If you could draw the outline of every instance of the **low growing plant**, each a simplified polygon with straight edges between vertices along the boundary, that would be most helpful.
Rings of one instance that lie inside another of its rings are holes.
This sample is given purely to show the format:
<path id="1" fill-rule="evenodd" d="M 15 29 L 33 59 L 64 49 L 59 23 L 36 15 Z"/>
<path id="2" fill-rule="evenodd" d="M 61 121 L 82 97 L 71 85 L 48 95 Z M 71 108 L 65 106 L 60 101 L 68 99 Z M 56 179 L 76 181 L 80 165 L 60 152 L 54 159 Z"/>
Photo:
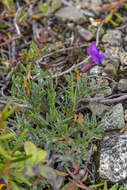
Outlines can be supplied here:
<path id="1" fill-rule="evenodd" d="M 37 185 L 39 182 L 36 185 L 36 181 L 40 179 L 42 177 L 48 180 L 49 180 L 49 184 L 53 185 L 54 183 L 54 178 L 50 177 L 52 176 L 58 176 L 56 175 L 66 176 L 66 173 L 55 170 L 48 166 L 47 161 L 46 159 L 47 155 L 46 151 L 43 150 L 36 147 L 32 142 L 28 141 L 24 143 L 24 150 L 22 150 L 23 146 L 23 141 L 28 131 L 28 128 L 25 128 L 21 135 L 17 138 L 16 142 L 14 142 L 14 136 L 18 136 L 15 132 L 11 133 L 7 132 L 6 128 L 7 126 L 6 119 L 7 121 L 8 117 L 12 115 L 16 109 L 17 106 L 12 106 L 14 107 L 10 108 L 10 103 L 12 102 L 9 102 L 1 112 L 0 115 L 0 128 L 2 128 L 0 132 L 0 178 L 2 185 L 1 183 L 0 189 L 5 186 L 8 190 L 24 190 L 28 189 L 29 190 L 33 189 L 33 186 Z M 37 175 L 38 179 L 36 180 Z"/>

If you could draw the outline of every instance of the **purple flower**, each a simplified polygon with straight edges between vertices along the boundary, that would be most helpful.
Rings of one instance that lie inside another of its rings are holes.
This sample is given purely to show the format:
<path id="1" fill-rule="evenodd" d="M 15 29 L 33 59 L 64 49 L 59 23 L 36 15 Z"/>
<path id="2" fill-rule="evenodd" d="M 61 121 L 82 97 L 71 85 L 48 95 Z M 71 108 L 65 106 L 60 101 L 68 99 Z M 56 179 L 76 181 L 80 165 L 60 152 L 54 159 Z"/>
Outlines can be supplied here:
<path id="1" fill-rule="evenodd" d="M 100 54 L 96 46 L 96 43 L 94 42 L 92 42 L 87 50 L 87 53 L 91 56 L 92 60 L 93 61 L 89 63 L 84 66 L 81 70 L 83 72 L 87 71 L 89 67 L 90 69 L 93 65 L 94 64 L 98 65 L 101 61 L 105 59 L 105 53 L 102 53 Z"/>
<path id="2" fill-rule="evenodd" d="M 95 64 L 99 64 L 101 61 L 105 59 L 105 53 L 100 54 L 96 46 L 96 43 L 94 42 L 92 42 L 87 50 L 87 52 L 91 57 L 93 61 Z"/>

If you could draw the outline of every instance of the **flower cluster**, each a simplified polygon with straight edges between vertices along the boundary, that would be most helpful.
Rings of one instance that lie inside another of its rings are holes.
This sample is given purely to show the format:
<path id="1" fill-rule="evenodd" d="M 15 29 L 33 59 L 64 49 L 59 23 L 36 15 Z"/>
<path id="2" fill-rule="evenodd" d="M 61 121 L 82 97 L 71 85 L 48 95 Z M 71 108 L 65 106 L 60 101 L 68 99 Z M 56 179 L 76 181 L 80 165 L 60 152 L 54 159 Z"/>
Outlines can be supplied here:
<path id="1" fill-rule="evenodd" d="M 81 70 L 83 72 L 85 72 L 94 65 L 98 65 L 101 61 L 105 59 L 105 53 L 102 53 L 100 54 L 96 46 L 96 43 L 94 42 L 92 42 L 87 50 L 87 54 L 89 54 L 91 56 L 92 60 L 92 61 L 85 65 Z"/>

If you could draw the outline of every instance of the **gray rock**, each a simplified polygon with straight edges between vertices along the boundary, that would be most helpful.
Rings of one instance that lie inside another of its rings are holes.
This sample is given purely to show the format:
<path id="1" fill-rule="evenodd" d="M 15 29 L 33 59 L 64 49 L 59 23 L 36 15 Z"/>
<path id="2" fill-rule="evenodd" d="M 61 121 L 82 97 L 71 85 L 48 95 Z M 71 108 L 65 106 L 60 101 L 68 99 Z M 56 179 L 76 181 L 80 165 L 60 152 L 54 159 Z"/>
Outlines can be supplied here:
<path id="1" fill-rule="evenodd" d="M 121 65 L 124 65 L 122 66 L 126 65 L 127 67 L 127 52 L 120 52 L 119 54 L 120 58 L 120 61 Z"/>
<path id="2" fill-rule="evenodd" d="M 110 47 L 105 49 L 106 56 L 106 60 L 107 60 L 112 63 L 118 66 L 116 67 L 118 67 L 120 62 L 119 53 L 119 47 Z"/>
<path id="3" fill-rule="evenodd" d="M 124 113 L 125 121 L 127 121 L 127 109 L 125 109 Z"/>
<path id="4" fill-rule="evenodd" d="M 113 46 L 120 46 L 122 42 L 122 34 L 120 30 L 115 30 L 117 29 L 113 30 L 109 29 L 111 30 L 107 30 L 107 33 L 103 36 L 102 41 L 104 43 L 108 44 L 110 47 L 110 45 Z"/>
<path id="5" fill-rule="evenodd" d="M 102 1 L 100 0 L 91 0 L 90 8 L 91 8 L 94 13 L 98 14 L 98 10 L 97 9 L 101 7 L 102 3 Z"/>
<path id="6" fill-rule="evenodd" d="M 126 52 L 127 50 L 127 46 L 126 44 L 124 48 L 125 50 Z"/>
<path id="7" fill-rule="evenodd" d="M 65 7 L 63 8 L 62 8 L 57 11 L 56 10 L 55 16 L 62 20 L 63 21 L 72 21 L 76 23 L 82 22 L 82 21 L 86 20 L 86 18 L 77 8 L 73 7 Z"/>
<path id="8" fill-rule="evenodd" d="M 110 87 L 106 87 L 106 89 L 101 92 L 104 96 L 104 97 L 109 96 L 112 94 L 112 89 Z"/>
<path id="9" fill-rule="evenodd" d="M 120 79 L 120 80 L 118 84 L 118 90 L 122 92 L 127 92 L 127 79 Z"/>
<path id="10" fill-rule="evenodd" d="M 104 114 L 104 111 L 105 113 L 108 109 L 109 111 L 109 106 L 103 104 L 97 103 L 89 103 L 89 108 L 93 114 L 94 115 L 98 116 L 99 117 L 103 116 L 101 115 Z"/>
<path id="11" fill-rule="evenodd" d="M 102 73 L 102 69 L 104 69 L 102 67 L 97 65 L 98 66 L 94 66 L 94 67 L 90 69 L 90 74 L 93 75 L 91 74 L 96 75 L 100 75 L 98 74 Z"/>
<path id="12" fill-rule="evenodd" d="M 88 30 L 78 25 L 76 28 L 77 28 L 79 34 L 84 40 L 89 41 L 93 38 L 93 34 Z"/>
<path id="13" fill-rule="evenodd" d="M 127 36 L 125 36 L 124 41 L 125 42 L 127 42 Z"/>
<path id="14" fill-rule="evenodd" d="M 124 117 L 124 113 L 122 103 L 121 105 L 120 103 L 116 105 L 111 108 L 110 111 L 106 112 L 106 113 L 102 119 L 101 121 L 102 123 L 98 126 L 104 129 L 102 130 L 104 131 L 109 131 L 119 129 L 125 125 Z"/>
<path id="15" fill-rule="evenodd" d="M 105 66 L 103 74 L 103 76 L 105 72 L 105 75 L 111 77 L 111 78 L 115 78 L 117 75 L 118 68 L 117 65 L 109 63 Z"/>
<path id="16" fill-rule="evenodd" d="M 119 182 L 127 178 L 127 131 L 126 131 L 122 134 L 116 133 L 105 137 L 102 142 L 100 156 L 100 161 L 99 174 L 101 178 L 110 180 L 112 182 Z"/>
<path id="17" fill-rule="evenodd" d="M 83 1 L 88 4 L 88 9 L 90 9 L 96 14 L 98 14 L 99 13 L 98 8 L 100 8 L 102 5 L 102 0 L 82 0 L 83 3 Z"/>

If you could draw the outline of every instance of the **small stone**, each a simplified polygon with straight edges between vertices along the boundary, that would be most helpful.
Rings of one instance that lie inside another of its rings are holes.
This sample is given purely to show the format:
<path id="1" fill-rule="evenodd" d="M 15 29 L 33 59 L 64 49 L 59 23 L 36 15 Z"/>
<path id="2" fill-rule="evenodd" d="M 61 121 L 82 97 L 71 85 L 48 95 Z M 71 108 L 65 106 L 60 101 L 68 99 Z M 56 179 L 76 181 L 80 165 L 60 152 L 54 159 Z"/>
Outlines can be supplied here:
<path id="1" fill-rule="evenodd" d="M 77 28 L 79 34 L 84 40 L 88 41 L 92 40 L 93 36 L 93 34 L 88 30 L 78 25 Z"/>
<path id="2" fill-rule="evenodd" d="M 104 60 L 110 60 L 108 61 L 114 64 L 117 65 L 118 68 L 120 60 L 119 55 L 119 47 L 109 47 L 108 49 L 107 47 L 105 51 L 106 55 L 106 59 Z"/>
<path id="3" fill-rule="evenodd" d="M 120 79 L 120 80 L 118 84 L 118 90 L 122 92 L 127 92 L 127 79 Z"/>
<path id="4" fill-rule="evenodd" d="M 63 21 L 72 21 L 76 23 L 82 22 L 86 20 L 86 18 L 77 8 L 73 7 L 65 7 L 63 8 L 62 8 L 57 11 L 56 10 L 55 16 Z"/>
<path id="5" fill-rule="evenodd" d="M 67 23 L 68 28 L 72 30 L 74 29 L 75 25 L 74 23 L 70 22 L 71 23 Z"/>
<path id="6" fill-rule="evenodd" d="M 125 119 L 126 122 L 127 120 L 127 110 L 126 108 L 124 113 Z"/>
<path id="7" fill-rule="evenodd" d="M 102 94 L 104 94 L 104 97 L 109 96 L 112 94 L 112 89 L 110 87 L 106 87 L 106 89 L 102 91 Z"/>
<path id="8" fill-rule="evenodd" d="M 93 75 L 100 75 L 98 74 L 102 73 L 102 67 L 97 65 L 98 66 L 94 66 L 94 67 L 90 69 L 90 74 Z"/>
<path id="9" fill-rule="evenodd" d="M 117 82 L 114 81 L 110 83 L 110 86 L 112 90 L 113 91 L 117 90 Z"/>
<path id="10" fill-rule="evenodd" d="M 127 45 L 125 45 L 124 50 L 127 51 Z"/>
<path id="11" fill-rule="evenodd" d="M 102 141 L 101 146 L 100 157 L 100 161 L 99 174 L 101 178 L 106 179 L 107 179 L 112 182 L 119 182 L 127 178 L 127 131 L 125 131 L 125 132 L 121 134 L 119 133 L 112 134 L 108 136 L 105 137 Z"/>
<path id="12" fill-rule="evenodd" d="M 125 36 L 124 41 L 125 42 L 127 42 L 127 36 Z"/>
<path id="13" fill-rule="evenodd" d="M 127 65 L 127 52 L 122 52 L 118 55 L 120 55 L 120 63 L 123 65 Z"/>
<path id="14" fill-rule="evenodd" d="M 85 173 L 85 171 L 86 170 L 82 169 L 79 171 L 79 175 L 82 177 L 84 177 Z"/>
<path id="15" fill-rule="evenodd" d="M 117 65 L 109 63 L 109 65 L 108 63 L 104 69 L 104 73 L 106 73 L 106 75 L 112 78 L 115 78 L 117 75 L 118 68 Z"/>
<path id="16" fill-rule="evenodd" d="M 91 110 L 92 114 L 97 116 L 99 117 L 103 116 L 101 115 L 104 114 L 105 111 L 109 110 L 109 106 L 103 105 L 105 104 L 95 103 L 89 103 L 89 109 Z"/>
<path id="17" fill-rule="evenodd" d="M 118 104 L 114 106 L 112 106 L 114 107 L 109 110 L 111 111 L 106 112 L 106 113 L 102 119 L 102 121 L 100 122 L 102 122 L 99 126 L 99 127 L 103 127 L 104 132 L 105 131 L 109 131 L 118 129 L 122 128 L 125 124 L 124 117 L 123 107 L 122 104 Z"/>
<path id="18" fill-rule="evenodd" d="M 110 45 L 113 46 L 120 46 L 122 42 L 122 37 L 121 39 L 122 35 L 122 34 L 120 30 L 115 30 L 117 29 L 113 30 L 109 29 L 110 30 L 107 30 L 106 34 L 103 36 L 102 41 L 104 43 L 109 45 L 110 47 Z"/>
<path id="19" fill-rule="evenodd" d="M 100 83 L 101 87 L 108 87 L 109 85 L 109 81 L 107 79 L 98 77 L 97 76 L 96 81 Z"/>
<path id="20" fill-rule="evenodd" d="M 98 8 L 100 8 L 102 5 L 102 0 L 91 0 L 90 3 L 91 1 L 90 5 L 90 9 L 95 13 L 98 14 L 99 13 Z"/>

